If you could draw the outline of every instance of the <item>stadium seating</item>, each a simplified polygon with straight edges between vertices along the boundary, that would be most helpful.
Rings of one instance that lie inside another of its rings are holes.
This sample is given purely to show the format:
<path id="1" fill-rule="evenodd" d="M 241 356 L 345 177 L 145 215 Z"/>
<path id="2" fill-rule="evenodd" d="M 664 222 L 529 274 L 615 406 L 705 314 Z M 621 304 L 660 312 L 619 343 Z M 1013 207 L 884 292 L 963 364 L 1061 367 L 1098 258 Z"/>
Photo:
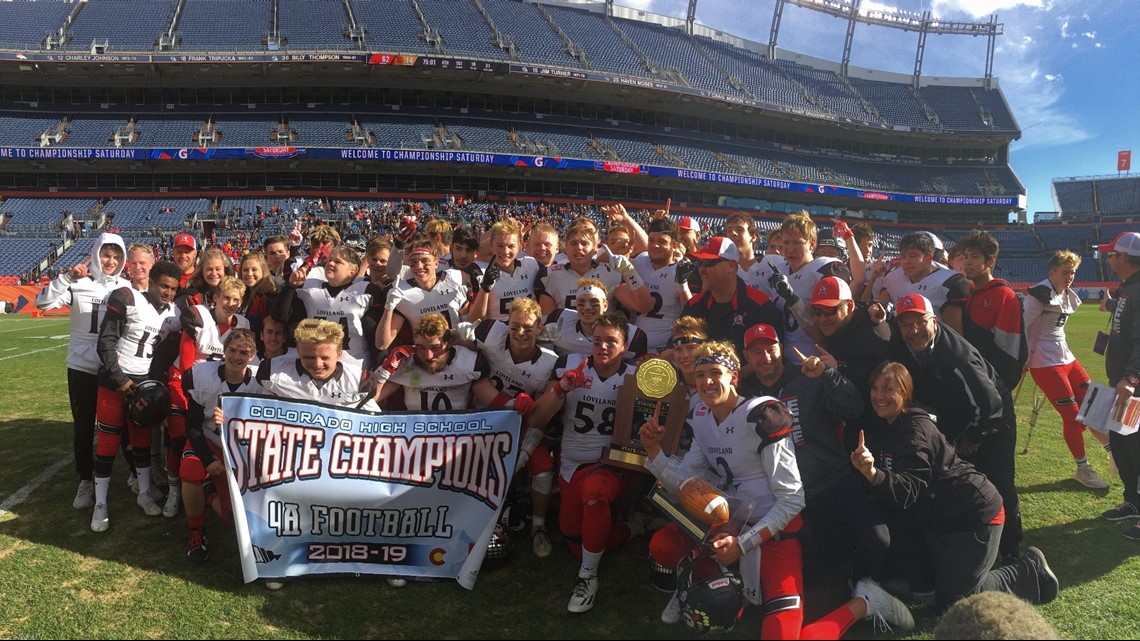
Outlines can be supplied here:
<path id="1" fill-rule="evenodd" d="M 545 10 L 576 45 L 586 49 L 589 68 L 638 76 L 647 77 L 651 75 L 637 55 L 607 23 L 603 14 L 555 6 L 546 6 Z"/>
<path id="2" fill-rule="evenodd" d="M 581 66 L 579 61 L 567 52 L 564 45 L 534 4 L 530 3 L 521 3 L 514 0 L 480 0 L 482 4 L 498 28 L 513 39 L 521 59 L 550 65 L 576 68 Z"/>
<path id="3" fill-rule="evenodd" d="M 1096 243 L 1096 230 L 1092 224 L 1056 224 L 1038 223 L 1033 226 L 1035 232 L 1045 248 L 1050 250 L 1067 249 L 1081 250 L 1085 247 Z"/>
<path id="4" fill-rule="evenodd" d="M 1122 179 L 1102 179 L 1096 181 L 1098 212 L 1106 215 L 1121 214 L 1140 214 L 1140 180 L 1130 177 Z"/>
<path id="5" fill-rule="evenodd" d="M 25 198 L 8 198 L 0 207 L 0 213 L 11 215 L 13 219 L 5 226 L 8 231 L 54 231 L 59 229 L 59 224 L 67 214 L 73 214 L 80 219 L 88 219 L 88 214 L 97 204 L 99 200 L 86 198 L 43 199 Z"/>
<path id="6" fill-rule="evenodd" d="M 57 36 L 67 17 L 75 6 L 63 0 L 13 0 L 0 3 L 0 47 L 22 50 L 39 50 L 45 37 L 52 35 Z"/>
<path id="7" fill-rule="evenodd" d="M 186 3 L 176 30 L 181 37 L 181 50 L 205 50 L 221 52 L 240 51 L 265 51 L 264 39 L 269 35 L 271 3 L 246 0 L 191 0 Z"/>
<path id="8" fill-rule="evenodd" d="M 492 43 L 493 33 L 470 0 L 418 0 L 418 4 L 423 12 L 428 24 L 439 33 L 443 41 L 443 51 L 448 54 L 464 54 L 480 58 L 510 59 L 506 52 Z"/>
<path id="9" fill-rule="evenodd" d="M 349 26 L 343 0 L 280 0 L 279 27 L 279 35 L 282 41 L 282 47 L 291 50 L 332 50 L 352 48 L 354 43 L 344 35 Z"/>
<path id="10" fill-rule="evenodd" d="M 172 232 L 177 232 L 183 229 L 186 219 L 193 213 L 205 214 L 209 210 L 210 202 L 207 198 L 199 199 L 115 199 L 104 205 L 102 212 L 114 218 L 110 225 L 125 232 L 151 229 Z"/>
<path id="11" fill-rule="evenodd" d="M 352 4 L 357 21 L 367 32 L 369 45 L 374 48 L 409 53 L 431 53 L 435 50 L 425 43 L 418 35 L 424 30 L 409 2 L 405 0 L 358 0 Z"/>
<path id="12" fill-rule="evenodd" d="M 173 15 L 177 0 L 90 0 L 82 4 L 75 21 L 70 25 L 68 48 L 74 50 L 88 50 L 94 42 L 108 44 L 107 53 L 127 51 L 150 51 L 154 49 L 159 36 L 167 30 Z"/>
<path id="13" fill-rule="evenodd" d="M 1064 181 L 1058 180 L 1053 183 L 1057 204 L 1060 211 L 1067 215 L 1074 215 L 1079 216 L 1093 213 L 1095 210 L 1093 200 L 1093 181 L 1077 180 Z"/>
<path id="14" fill-rule="evenodd" d="M 0 237 L 0 274 L 7 275 L 18 275 L 24 272 L 47 257 L 54 247 L 59 245 L 60 241 L 58 237 L 53 239 L 43 238 L 22 238 Z"/>

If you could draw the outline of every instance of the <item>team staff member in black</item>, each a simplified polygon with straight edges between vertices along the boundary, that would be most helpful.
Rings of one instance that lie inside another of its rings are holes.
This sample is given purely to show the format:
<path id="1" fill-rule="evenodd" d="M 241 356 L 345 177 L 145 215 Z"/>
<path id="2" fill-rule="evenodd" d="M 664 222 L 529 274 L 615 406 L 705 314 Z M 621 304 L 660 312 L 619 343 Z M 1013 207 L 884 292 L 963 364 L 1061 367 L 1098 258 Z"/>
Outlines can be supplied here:
<path id="1" fill-rule="evenodd" d="M 854 302 L 852 289 L 841 278 L 827 277 L 820 280 L 813 290 L 810 305 L 810 311 L 823 338 L 820 344 L 835 360 L 838 371 L 858 388 L 861 398 L 866 399 L 869 393 L 870 375 L 878 365 L 888 359 L 889 343 L 892 332 L 891 323 L 883 322 L 887 314 L 880 302 L 860 306 Z M 874 416 L 873 410 L 865 404 L 862 416 L 847 421 L 843 435 L 844 442 L 848 450 L 854 449 L 859 428 Z"/>
<path id="2" fill-rule="evenodd" d="M 694 296 L 685 307 L 681 315 L 702 319 L 707 323 L 710 340 L 731 342 L 740 357 L 745 353 L 745 332 L 756 323 L 763 323 L 778 328 L 782 327 L 783 314 L 769 297 L 762 292 L 747 285 L 738 275 L 738 265 L 739 253 L 734 243 L 726 237 L 712 237 L 703 248 L 689 253 L 688 257 L 697 263 L 703 290 Z M 781 330 L 780 339 L 784 338 Z"/>
<path id="3" fill-rule="evenodd" d="M 1107 254 L 1108 265 L 1115 275 L 1121 279 L 1122 284 L 1115 297 L 1105 301 L 1105 309 L 1111 313 L 1109 342 L 1105 354 L 1105 367 L 1110 385 L 1115 386 L 1117 402 L 1121 404 L 1140 390 L 1140 232 L 1124 232 L 1111 243 L 1098 246 L 1099 251 Z M 1113 431 L 1109 436 L 1114 459 L 1124 486 L 1124 502 L 1119 506 L 1104 513 L 1103 518 L 1110 520 L 1123 520 L 1140 516 L 1137 511 L 1140 506 L 1140 493 L 1137 486 L 1140 473 L 1140 432 L 1125 437 Z M 1128 538 L 1140 541 L 1140 522 L 1123 534 Z"/>
<path id="4" fill-rule="evenodd" d="M 890 543 L 889 531 L 880 513 L 867 499 L 854 473 L 846 464 L 849 452 L 837 435 L 837 427 L 844 418 L 851 419 L 863 414 L 865 402 L 857 387 L 837 370 L 835 360 L 823 349 L 819 355 L 801 356 L 803 366 L 796 366 L 783 357 L 783 350 L 772 325 L 758 324 L 748 330 L 745 357 L 753 372 L 740 378 L 739 389 L 744 398 L 771 396 L 784 403 L 793 416 L 792 438 L 807 504 L 802 515 L 809 528 L 811 546 L 805 545 L 804 567 L 807 581 L 818 578 L 846 559 L 842 556 L 855 550 L 855 560 L 850 579 L 852 584 L 877 572 L 886 560 Z"/>
<path id="5" fill-rule="evenodd" d="M 960 458 L 926 412 L 910 408 L 914 385 L 906 366 L 888 360 L 873 373 L 870 401 L 880 421 L 859 435 L 859 444 L 849 457 L 853 466 L 870 485 L 872 497 L 883 507 L 892 511 L 891 555 L 911 574 L 912 587 L 933 584 L 936 608 L 941 611 L 962 597 L 985 591 L 1005 591 L 1033 603 L 1048 603 L 1057 596 L 1058 582 L 1041 551 L 1032 546 L 1013 562 L 993 570 L 1006 517 L 998 490 L 978 470 Z"/>
<path id="6" fill-rule="evenodd" d="M 1004 501 L 1006 523 L 1002 533 L 1001 550 L 1003 557 L 1010 558 L 1018 554 L 1022 531 L 1018 494 L 1014 481 L 1016 430 L 1010 393 L 992 366 L 961 335 L 940 324 L 930 301 L 919 294 L 909 294 L 898 301 L 897 332 L 890 345 L 892 359 L 906 366 L 914 382 L 914 399 L 936 415 L 938 428 L 957 449 L 957 454 L 973 464 L 999 491 Z"/>

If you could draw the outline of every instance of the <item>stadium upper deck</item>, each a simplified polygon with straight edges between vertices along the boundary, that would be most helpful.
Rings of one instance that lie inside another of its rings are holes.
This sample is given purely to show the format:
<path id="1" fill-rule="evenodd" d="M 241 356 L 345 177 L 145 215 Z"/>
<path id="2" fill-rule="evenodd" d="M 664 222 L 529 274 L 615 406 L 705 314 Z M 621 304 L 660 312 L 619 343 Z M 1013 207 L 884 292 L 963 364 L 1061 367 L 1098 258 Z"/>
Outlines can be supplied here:
<path id="1" fill-rule="evenodd" d="M 1024 188 L 1008 164 L 1008 144 L 1021 134 L 996 83 L 981 79 L 929 79 L 851 68 L 774 49 L 663 15 L 604 12 L 601 4 L 496 0 L 15 0 L 0 3 L 0 189 L 161 189 L 293 187 L 541 194 L 569 197 L 685 201 L 708 206 L 727 196 L 752 198 L 772 212 L 805 207 L 837 213 L 854 209 L 899 220 L 939 217 L 960 221 L 1002 221 L 1024 201 Z"/>

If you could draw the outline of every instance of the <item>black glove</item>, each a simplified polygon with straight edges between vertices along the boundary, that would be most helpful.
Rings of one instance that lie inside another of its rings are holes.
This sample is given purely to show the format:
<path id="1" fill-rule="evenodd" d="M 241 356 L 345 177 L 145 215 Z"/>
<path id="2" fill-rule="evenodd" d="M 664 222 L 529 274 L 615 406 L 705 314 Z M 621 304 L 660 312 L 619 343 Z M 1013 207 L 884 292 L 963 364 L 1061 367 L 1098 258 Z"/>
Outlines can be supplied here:
<path id="1" fill-rule="evenodd" d="M 682 258 L 676 263 L 675 276 L 675 282 L 680 285 L 688 283 L 691 277 L 697 270 L 696 264 L 691 260 L 687 258 Z"/>
<path id="2" fill-rule="evenodd" d="M 485 292 L 490 292 L 494 284 L 501 275 L 501 271 L 494 260 L 492 260 L 485 271 L 484 270 L 480 284 L 480 289 Z"/>
<path id="3" fill-rule="evenodd" d="M 768 279 L 769 284 L 775 292 L 789 304 L 793 304 L 799 300 L 797 295 L 794 292 L 786 275 L 779 271 L 775 271 Z"/>

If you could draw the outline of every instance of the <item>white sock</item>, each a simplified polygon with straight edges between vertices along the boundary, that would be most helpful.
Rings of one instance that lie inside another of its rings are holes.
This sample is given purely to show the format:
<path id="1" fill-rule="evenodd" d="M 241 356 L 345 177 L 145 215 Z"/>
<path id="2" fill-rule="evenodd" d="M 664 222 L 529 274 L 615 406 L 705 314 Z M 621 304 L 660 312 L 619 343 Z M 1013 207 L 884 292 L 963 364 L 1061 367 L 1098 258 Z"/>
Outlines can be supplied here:
<path id="1" fill-rule="evenodd" d="M 96 504 L 102 503 L 106 504 L 108 500 L 110 477 L 94 477 L 95 488 Z"/>
<path id="2" fill-rule="evenodd" d="M 151 487 L 151 471 L 150 467 L 144 467 L 146 466 L 137 468 L 137 474 L 139 491 L 139 495 L 148 494 Z"/>
<path id="3" fill-rule="evenodd" d="M 180 492 L 181 484 L 181 478 L 174 476 L 168 476 L 168 485 L 171 492 Z"/>
<path id="4" fill-rule="evenodd" d="M 596 575 L 600 561 L 605 551 L 597 552 L 591 552 L 583 548 L 582 551 L 582 560 L 579 573 L 579 576 L 583 576 Z"/>
<path id="5" fill-rule="evenodd" d="M 532 532 L 537 528 L 545 526 L 545 516 L 532 516 Z"/>

